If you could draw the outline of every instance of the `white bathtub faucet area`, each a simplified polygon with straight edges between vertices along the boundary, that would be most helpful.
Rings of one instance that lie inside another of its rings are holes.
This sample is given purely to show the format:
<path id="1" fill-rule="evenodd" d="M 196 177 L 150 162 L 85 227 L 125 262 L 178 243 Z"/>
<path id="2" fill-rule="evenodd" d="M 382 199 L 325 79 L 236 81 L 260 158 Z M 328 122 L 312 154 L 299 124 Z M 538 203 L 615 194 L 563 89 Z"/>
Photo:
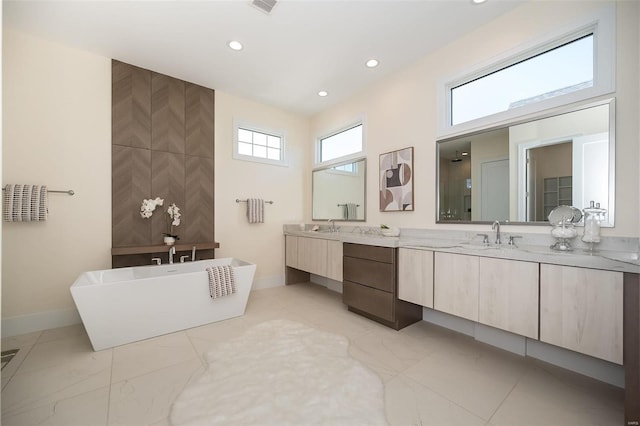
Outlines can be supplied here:
<path id="1" fill-rule="evenodd" d="M 167 265 L 144 266 L 86 272 L 82 273 L 70 288 L 71 293 L 93 347 L 96 351 L 226 319 L 243 315 L 253 282 L 256 265 L 233 258 L 222 258 Z M 231 265 L 235 274 L 236 293 L 215 299 L 210 297 L 207 267 Z"/>

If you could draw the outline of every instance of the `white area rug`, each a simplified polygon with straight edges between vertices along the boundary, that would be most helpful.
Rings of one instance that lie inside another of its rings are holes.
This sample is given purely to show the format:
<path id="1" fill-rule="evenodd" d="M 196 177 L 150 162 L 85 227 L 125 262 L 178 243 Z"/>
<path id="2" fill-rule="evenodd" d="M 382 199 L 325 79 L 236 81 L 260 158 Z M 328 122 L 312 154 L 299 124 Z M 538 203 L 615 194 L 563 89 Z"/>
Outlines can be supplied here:
<path id="1" fill-rule="evenodd" d="M 345 337 L 320 331 L 295 322 L 276 320 L 257 325 L 240 336 L 222 344 L 205 355 L 209 365 L 204 374 L 181 393 L 173 405 L 170 418 L 174 426 L 215 425 L 387 425 L 384 409 L 384 386 L 378 375 L 348 355 L 348 341 Z"/>

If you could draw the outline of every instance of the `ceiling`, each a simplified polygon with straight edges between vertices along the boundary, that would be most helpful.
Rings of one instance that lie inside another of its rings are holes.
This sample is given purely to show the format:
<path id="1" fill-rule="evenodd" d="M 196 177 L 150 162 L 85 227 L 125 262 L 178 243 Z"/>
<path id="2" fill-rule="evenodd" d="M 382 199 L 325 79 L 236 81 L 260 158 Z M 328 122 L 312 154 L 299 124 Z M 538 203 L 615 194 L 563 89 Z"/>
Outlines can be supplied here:
<path id="1" fill-rule="evenodd" d="M 3 26 L 32 34 L 205 86 L 279 107 L 302 115 L 313 115 L 333 106 L 385 76 L 411 64 L 463 34 L 471 31 L 522 3 L 518 0 L 491 0 L 478 6 L 470 0 L 341 0 L 280 0 L 270 15 L 256 8 L 247 0 L 219 1 L 20 1 L 3 1 Z M 226 46 L 231 39 L 241 41 L 245 48 L 237 53 Z M 364 64 L 371 57 L 381 61 L 378 67 L 369 70 Z M 317 96 L 319 90 L 328 90 L 328 97 Z"/>

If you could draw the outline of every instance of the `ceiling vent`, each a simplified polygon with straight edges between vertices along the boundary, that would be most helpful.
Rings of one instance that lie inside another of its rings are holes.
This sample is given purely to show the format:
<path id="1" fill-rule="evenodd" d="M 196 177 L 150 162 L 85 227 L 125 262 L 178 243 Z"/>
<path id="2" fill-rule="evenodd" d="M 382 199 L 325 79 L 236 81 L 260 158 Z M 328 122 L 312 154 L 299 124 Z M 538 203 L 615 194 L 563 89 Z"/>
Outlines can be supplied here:
<path id="1" fill-rule="evenodd" d="M 265 13 L 270 14 L 274 7 L 276 6 L 277 0 L 252 0 L 251 5 Z"/>

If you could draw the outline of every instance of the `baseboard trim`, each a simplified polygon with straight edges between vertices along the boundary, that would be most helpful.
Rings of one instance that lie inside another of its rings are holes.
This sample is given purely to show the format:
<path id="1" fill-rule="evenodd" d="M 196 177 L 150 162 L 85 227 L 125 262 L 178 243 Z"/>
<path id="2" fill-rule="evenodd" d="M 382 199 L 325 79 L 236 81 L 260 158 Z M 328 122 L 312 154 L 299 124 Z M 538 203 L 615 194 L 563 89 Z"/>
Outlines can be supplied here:
<path id="1" fill-rule="evenodd" d="M 73 325 L 81 323 L 81 319 L 79 313 L 74 307 L 70 309 L 47 311 L 37 313 L 6 318 L 2 318 L 1 331 L 3 337 L 9 337 L 49 329 Z"/>

